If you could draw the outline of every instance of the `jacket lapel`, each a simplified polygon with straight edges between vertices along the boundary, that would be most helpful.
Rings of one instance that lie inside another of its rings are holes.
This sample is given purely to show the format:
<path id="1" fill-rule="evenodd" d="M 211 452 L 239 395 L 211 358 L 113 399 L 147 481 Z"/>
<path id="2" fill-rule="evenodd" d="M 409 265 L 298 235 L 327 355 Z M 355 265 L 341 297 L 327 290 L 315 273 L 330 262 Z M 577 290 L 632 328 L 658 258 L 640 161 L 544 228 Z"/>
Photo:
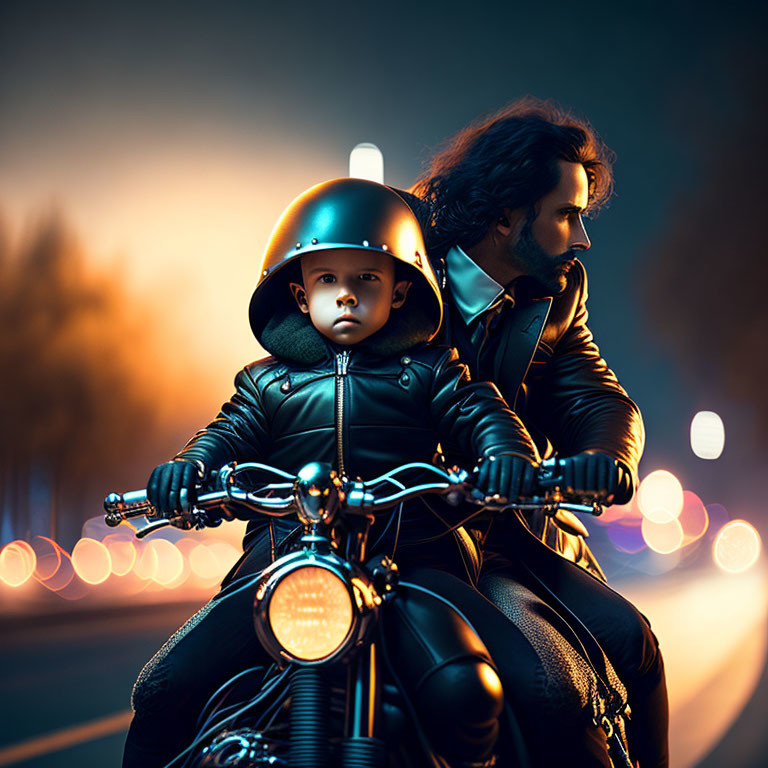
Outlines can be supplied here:
<path id="1" fill-rule="evenodd" d="M 494 381 L 509 405 L 514 408 L 518 391 L 525 377 L 542 334 L 552 303 L 552 297 L 530 299 L 517 305 L 505 315 L 496 331 L 500 335 L 493 363 Z"/>

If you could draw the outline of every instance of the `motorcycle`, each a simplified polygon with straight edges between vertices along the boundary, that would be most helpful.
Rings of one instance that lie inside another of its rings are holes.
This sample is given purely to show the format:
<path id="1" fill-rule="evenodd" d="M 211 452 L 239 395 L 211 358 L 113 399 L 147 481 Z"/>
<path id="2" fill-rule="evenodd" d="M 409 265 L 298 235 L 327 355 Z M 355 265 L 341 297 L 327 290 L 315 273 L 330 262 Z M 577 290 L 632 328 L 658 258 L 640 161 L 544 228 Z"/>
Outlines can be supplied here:
<path id="1" fill-rule="evenodd" d="M 142 515 L 152 522 L 135 533 L 139 539 L 168 524 L 185 530 L 213 527 L 233 518 L 250 519 L 255 513 L 276 517 L 297 516 L 301 526 L 291 545 L 262 572 L 236 579 L 228 588 L 255 589 L 253 616 L 256 635 L 274 663 L 268 670 L 245 670 L 216 691 L 200 715 L 196 739 L 169 765 L 205 768 L 279 766 L 322 768 L 332 765 L 356 768 L 443 766 L 447 764 L 432 751 L 379 633 L 382 607 L 404 588 L 427 591 L 424 587 L 401 580 L 395 560 L 379 553 L 369 555 L 369 535 L 377 514 L 424 494 L 439 493 L 455 506 L 467 501 L 475 507 L 471 514 L 445 532 L 459 530 L 471 519 L 513 508 L 518 515 L 536 513 L 554 520 L 575 513 L 597 515 L 603 512 L 598 501 L 566 500 L 556 487 L 557 460 L 543 463 L 538 486 L 550 489 L 526 503 L 504 504 L 490 502 L 472 489 L 467 472 L 418 463 L 406 464 L 367 482 L 340 477 L 328 464 L 308 464 L 296 476 L 256 462 L 225 465 L 200 488 L 193 504 L 182 498 L 181 512 L 171 519 L 157 519 L 144 490 L 106 496 L 105 521 L 109 527 Z M 574 645 L 581 648 L 588 672 L 593 721 L 604 729 L 614 766 L 630 766 L 624 742 L 623 718 L 627 702 L 611 684 L 602 659 L 596 663 L 577 632 Z M 246 481 L 256 473 L 265 473 L 277 480 L 269 483 Z M 443 597 L 430 593 L 454 609 L 471 628 L 471 623 Z M 338 670 L 346 671 L 346 685 L 338 685 Z M 405 482 L 415 471 L 421 474 L 418 482 Z"/>

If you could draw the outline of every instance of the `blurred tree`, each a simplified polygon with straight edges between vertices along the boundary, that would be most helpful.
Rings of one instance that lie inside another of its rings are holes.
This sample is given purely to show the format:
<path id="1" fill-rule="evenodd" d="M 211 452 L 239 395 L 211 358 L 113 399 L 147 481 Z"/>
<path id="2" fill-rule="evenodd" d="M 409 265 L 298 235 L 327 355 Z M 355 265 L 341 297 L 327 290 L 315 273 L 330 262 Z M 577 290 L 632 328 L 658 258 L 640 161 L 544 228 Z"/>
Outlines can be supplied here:
<path id="1" fill-rule="evenodd" d="M 146 310 L 127 298 L 121 274 L 101 274 L 87 266 L 84 251 L 59 214 L 47 214 L 34 233 L 13 252 L 5 227 L 0 226 L 0 364 L 3 379 L 0 403 L 0 475 L 4 489 L 2 498 L 5 535 L 25 536 L 29 527 L 30 482 L 46 482 L 51 506 L 51 532 L 56 532 L 56 520 L 63 510 L 70 520 L 62 534 L 67 538 L 75 537 L 83 519 L 98 514 L 105 478 L 120 484 L 131 476 L 126 470 L 140 455 L 148 473 L 154 453 L 166 454 L 174 442 L 162 417 L 163 371 L 149 358 L 139 365 L 137 351 L 150 347 Z"/>

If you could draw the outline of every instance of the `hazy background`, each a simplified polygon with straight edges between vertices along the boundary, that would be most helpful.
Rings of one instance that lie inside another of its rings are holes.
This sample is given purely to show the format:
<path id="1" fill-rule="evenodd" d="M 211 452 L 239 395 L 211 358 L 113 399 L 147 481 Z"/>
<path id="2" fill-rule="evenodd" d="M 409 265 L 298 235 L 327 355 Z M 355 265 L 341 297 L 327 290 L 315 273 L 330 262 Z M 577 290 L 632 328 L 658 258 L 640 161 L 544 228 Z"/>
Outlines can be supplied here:
<path id="1" fill-rule="evenodd" d="M 763 486 L 768 425 L 765 286 L 768 275 L 765 241 L 767 203 L 765 6 L 746 3 L 618 3 L 256 2 L 48 2 L 4 0 L 0 7 L 0 317 L 2 541 L 50 531 L 53 508 L 57 540 L 70 547 L 84 519 L 98 514 L 106 490 L 142 487 L 152 466 L 172 455 L 229 395 L 235 371 L 261 354 L 247 324 L 247 305 L 264 243 L 278 214 L 304 187 L 346 173 L 348 153 L 359 141 L 375 142 L 384 153 L 386 183 L 408 187 L 441 142 L 471 120 L 527 93 L 553 99 L 589 118 L 616 153 L 616 199 L 589 228 L 590 325 L 607 360 L 643 411 L 649 436 L 640 474 L 664 466 L 709 504 L 718 502 L 768 535 Z M 696 459 L 688 445 L 689 420 L 700 408 L 720 412 L 726 427 L 726 451 L 716 463 Z"/>

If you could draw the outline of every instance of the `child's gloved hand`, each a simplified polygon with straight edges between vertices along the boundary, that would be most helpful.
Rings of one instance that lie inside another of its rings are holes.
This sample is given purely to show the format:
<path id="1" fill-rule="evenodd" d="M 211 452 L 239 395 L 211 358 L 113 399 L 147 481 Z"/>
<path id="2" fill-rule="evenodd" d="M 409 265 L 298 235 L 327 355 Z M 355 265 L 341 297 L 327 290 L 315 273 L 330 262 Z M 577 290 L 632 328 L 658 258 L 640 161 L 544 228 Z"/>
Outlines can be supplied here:
<path id="1" fill-rule="evenodd" d="M 186 490 L 188 502 L 194 502 L 196 498 L 196 484 L 200 477 L 198 466 L 195 462 L 182 459 L 176 459 L 159 465 L 153 470 L 147 485 L 147 495 L 150 502 L 162 517 L 172 517 L 174 513 L 180 511 L 180 495 L 182 490 Z"/>
<path id="2" fill-rule="evenodd" d="M 480 461 L 475 483 L 475 487 L 487 497 L 495 497 L 502 501 L 515 501 L 522 497 L 531 496 L 534 489 L 536 468 L 536 464 L 524 457 L 517 455 L 501 454 L 487 457 Z"/>

